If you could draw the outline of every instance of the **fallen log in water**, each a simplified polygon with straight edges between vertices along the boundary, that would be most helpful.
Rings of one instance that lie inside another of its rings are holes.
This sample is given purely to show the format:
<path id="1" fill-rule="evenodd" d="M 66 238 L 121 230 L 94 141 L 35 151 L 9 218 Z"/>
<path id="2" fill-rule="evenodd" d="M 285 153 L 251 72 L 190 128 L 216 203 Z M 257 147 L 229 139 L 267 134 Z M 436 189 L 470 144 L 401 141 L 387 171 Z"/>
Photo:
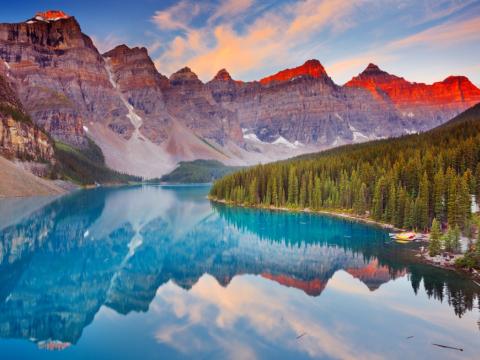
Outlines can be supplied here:
<path id="1" fill-rule="evenodd" d="M 453 347 L 445 345 L 444 345 L 433 343 L 432 345 L 443 348 L 451 349 L 461 351 L 463 352 L 463 349 L 461 348 Z"/>

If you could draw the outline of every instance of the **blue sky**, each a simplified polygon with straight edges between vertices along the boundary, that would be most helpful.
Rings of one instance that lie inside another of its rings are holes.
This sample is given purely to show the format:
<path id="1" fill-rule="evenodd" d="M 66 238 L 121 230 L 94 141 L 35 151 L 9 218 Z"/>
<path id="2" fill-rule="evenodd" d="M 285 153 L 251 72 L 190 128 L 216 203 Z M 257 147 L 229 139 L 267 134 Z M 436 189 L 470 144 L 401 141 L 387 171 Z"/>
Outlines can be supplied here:
<path id="1" fill-rule="evenodd" d="M 467 75 L 475 84 L 480 85 L 480 0 L 297 0 L 221 0 L 204 1 L 182 0 L 178 1 L 130 0 L 87 0 L 53 1 L 24 0 L 9 2 L 1 7 L 0 22 L 19 22 L 31 17 L 37 10 L 60 9 L 78 18 L 84 32 L 93 38 L 98 48 L 103 52 L 123 42 L 131 46 L 146 46 L 160 72 L 168 76 L 183 66 L 189 66 L 206 82 L 221 68 L 227 68 L 234 78 L 244 80 L 258 79 L 284 68 L 296 66 L 311 58 L 319 59 L 335 82 L 342 84 L 365 68 L 370 61 L 384 69 L 412 81 L 429 83 L 441 80 L 450 75 Z"/>

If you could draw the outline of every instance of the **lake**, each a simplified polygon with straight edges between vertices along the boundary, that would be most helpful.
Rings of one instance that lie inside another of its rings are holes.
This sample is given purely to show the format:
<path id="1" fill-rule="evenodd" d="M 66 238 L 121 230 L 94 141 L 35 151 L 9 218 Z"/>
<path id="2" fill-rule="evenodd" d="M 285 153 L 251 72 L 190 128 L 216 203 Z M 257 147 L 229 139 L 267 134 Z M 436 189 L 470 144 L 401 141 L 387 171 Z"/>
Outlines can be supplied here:
<path id="1" fill-rule="evenodd" d="M 0 199 L 0 359 L 306 359 L 311 358 L 334 359 L 477 359 L 480 353 L 479 304 L 480 287 L 461 275 L 422 264 L 412 255 L 412 245 L 401 245 L 391 242 L 386 231 L 380 228 L 334 217 L 302 213 L 289 213 L 239 208 L 211 204 L 206 198 L 209 186 L 136 186 L 79 191 L 60 198 Z M 464 351 L 438 347 L 434 343 L 460 348 Z"/>

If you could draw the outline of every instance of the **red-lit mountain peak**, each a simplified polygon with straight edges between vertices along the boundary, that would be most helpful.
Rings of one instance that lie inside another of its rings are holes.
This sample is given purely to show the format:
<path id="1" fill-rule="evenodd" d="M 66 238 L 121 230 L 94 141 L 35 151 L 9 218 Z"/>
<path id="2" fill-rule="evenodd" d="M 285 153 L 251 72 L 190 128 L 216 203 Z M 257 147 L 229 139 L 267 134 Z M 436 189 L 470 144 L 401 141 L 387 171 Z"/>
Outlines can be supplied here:
<path id="1" fill-rule="evenodd" d="M 226 69 L 222 69 L 218 71 L 218 72 L 213 79 L 214 80 L 228 81 L 233 80 L 231 76 L 227 70 Z"/>
<path id="2" fill-rule="evenodd" d="M 359 87 L 364 88 L 370 91 L 374 97 L 378 98 L 381 94 L 379 90 L 387 95 L 395 105 L 402 109 L 409 106 L 454 106 L 462 102 L 462 108 L 472 106 L 480 101 L 480 91 L 466 76 L 449 76 L 443 81 L 434 83 L 430 85 L 422 83 L 412 83 L 400 77 L 387 73 L 374 64 L 369 64 L 364 71 L 349 81 L 345 85 L 349 87 Z"/>
<path id="3" fill-rule="evenodd" d="M 264 78 L 260 80 L 260 84 L 267 85 L 274 82 L 283 82 L 288 81 L 301 76 L 308 76 L 314 78 L 320 78 L 327 75 L 327 74 L 322 64 L 316 59 L 312 59 L 307 61 L 301 66 L 290 69 L 286 69 L 279 72 L 273 75 Z"/>
<path id="4" fill-rule="evenodd" d="M 60 10 L 48 10 L 50 11 L 41 12 L 37 12 L 34 19 L 42 21 L 56 21 L 62 19 L 67 19 L 71 17 L 64 12 Z"/>

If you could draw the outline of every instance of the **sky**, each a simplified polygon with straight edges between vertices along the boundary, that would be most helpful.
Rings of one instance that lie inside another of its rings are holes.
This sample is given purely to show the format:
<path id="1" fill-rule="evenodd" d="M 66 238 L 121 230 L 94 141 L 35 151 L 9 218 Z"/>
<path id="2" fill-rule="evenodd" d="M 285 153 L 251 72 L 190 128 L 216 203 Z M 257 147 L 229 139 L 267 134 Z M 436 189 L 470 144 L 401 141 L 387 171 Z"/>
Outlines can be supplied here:
<path id="1" fill-rule="evenodd" d="M 480 0 L 226 0 L 160 0 L 41 0 L 24 0 L 20 1 L 0 0 L 0 22 L 21 22 L 33 16 L 36 11 L 58 9 L 76 17 L 85 33 L 91 37 L 102 53 L 122 43 L 132 46 L 146 46 L 159 72 L 167 76 L 187 65 L 204 81 L 209 81 L 221 68 L 226 68 L 235 79 L 247 81 L 259 79 L 285 68 L 297 66 L 312 58 L 319 59 L 336 84 L 343 84 L 361 71 L 370 63 L 375 63 L 384 70 L 412 81 L 430 83 L 442 80 L 450 75 L 467 75 L 478 87 L 480 83 Z"/>

